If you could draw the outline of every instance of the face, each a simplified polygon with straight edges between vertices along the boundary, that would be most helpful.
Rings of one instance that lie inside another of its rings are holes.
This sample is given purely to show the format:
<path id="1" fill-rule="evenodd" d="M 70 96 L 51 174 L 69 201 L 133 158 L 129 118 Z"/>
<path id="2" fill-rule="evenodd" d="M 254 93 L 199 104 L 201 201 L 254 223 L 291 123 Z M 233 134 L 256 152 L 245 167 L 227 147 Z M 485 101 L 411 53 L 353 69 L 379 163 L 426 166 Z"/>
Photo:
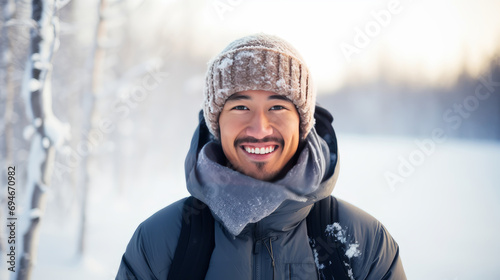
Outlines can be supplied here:
<path id="1" fill-rule="evenodd" d="M 282 96 L 271 92 L 263 91 L 245 91 L 231 95 L 226 102 L 219 118 L 220 138 L 224 153 L 234 169 L 244 174 L 260 180 L 271 181 L 285 168 L 296 152 L 299 144 L 299 115 L 293 103 Z"/>

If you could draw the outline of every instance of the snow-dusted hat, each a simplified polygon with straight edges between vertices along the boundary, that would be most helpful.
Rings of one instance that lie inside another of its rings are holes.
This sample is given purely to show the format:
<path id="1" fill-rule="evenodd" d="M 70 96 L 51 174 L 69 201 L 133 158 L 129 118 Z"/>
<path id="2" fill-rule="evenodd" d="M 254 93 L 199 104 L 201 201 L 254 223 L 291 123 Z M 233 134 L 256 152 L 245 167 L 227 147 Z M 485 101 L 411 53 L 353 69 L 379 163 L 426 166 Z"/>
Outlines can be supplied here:
<path id="1" fill-rule="evenodd" d="M 219 54 L 209 62 L 204 91 L 205 100 L 203 106 L 204 116 L 210 132 L 217 138 L 219 137 L 219 117 L 226 101 L 232 94 L 249 90 L 261 90 L 273 92 L 286 97 L 296 106 L 300 117 L 300 133 L 302 138 L 306 137 L 314 124 L 314 114 L 316 94 L 309 70 L 301 56 L 293 46 L 279 37 L 263 34 L 257 34 L 241 38 L 232 42 Z"/>

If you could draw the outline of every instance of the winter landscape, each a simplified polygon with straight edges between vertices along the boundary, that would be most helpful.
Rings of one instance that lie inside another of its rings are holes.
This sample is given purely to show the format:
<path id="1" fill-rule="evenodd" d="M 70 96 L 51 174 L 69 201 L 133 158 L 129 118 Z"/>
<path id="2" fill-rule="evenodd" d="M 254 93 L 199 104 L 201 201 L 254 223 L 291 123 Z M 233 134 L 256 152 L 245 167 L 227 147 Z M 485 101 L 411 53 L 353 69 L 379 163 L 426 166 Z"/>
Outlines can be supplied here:
<path id="1" fill-rule="evenodd" d="M 223 0 L 31 1 L 5 0 L 0 5 L 0 160 L 2 166 L 0 204 L 0 219 L 4 225 L 0 231 L 0 280 L 29 279 L 37 280 L 82 279 L 110 280 L 114 278 L 127 244 L 138 225 L 149 216 L 171 203 L 189 195 L 185 187 L 184 162 L 201 107 L 206 62 L 229 42 L 242 35 L 264 32 L 281 36 L 296 46 L 308 61 L 317 81 L 318 103 L 332 112 L 339 145 L 340 175 L 333 195 L 361 208 L 381 221 L 397 241 L 408 279 L 436 280 L 499 279 L 500 271 L 496 255 L 500 248 L 495 236 L 500 230 L 500 22 L 497 13 L 500 7 L 495 1 L 398 1 L 394 0 L 364 1 L 348 4 L 341 1 L 227 1 Z M 22 255 L 31 265 L 30 277 L 23 278 L 9 270 L 11 249 L 10 236 L 15 236 L 16 271 L 20 268 Z M 8 166 L 15 167 L 15 175 L 9 175 Z M 15 231 L 8 226 L 13 220 L 16 225 Z"/>

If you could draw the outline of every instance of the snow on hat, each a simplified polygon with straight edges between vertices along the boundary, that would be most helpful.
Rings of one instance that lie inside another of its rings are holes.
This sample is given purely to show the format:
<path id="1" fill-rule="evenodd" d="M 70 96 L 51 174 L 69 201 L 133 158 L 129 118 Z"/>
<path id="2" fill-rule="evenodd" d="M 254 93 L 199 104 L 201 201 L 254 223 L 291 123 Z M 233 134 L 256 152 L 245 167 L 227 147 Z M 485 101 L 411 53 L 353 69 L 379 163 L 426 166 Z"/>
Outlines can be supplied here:
<path id="1" fill-rule="evenodd" d="M 314 112 L 316 95 L 308 67 L 300 55 L 293 46 L 279 37 L 263 34 L 257 34 L 238 39 L 229 44 L 222 52 L 209 62 L 206 77 L 206 82 L 204 90 L 204 101 L 203 108 L 205 120 L 210 131 L 215 137 L 219 138 L 219 117 L 226 101 L 232 94 L 249 90 L 261 90 L 273 92 L 286 97 L 296 106 L 300 117 L 300 129 L 301 137 L 305 138 L 314 125 Z"/>

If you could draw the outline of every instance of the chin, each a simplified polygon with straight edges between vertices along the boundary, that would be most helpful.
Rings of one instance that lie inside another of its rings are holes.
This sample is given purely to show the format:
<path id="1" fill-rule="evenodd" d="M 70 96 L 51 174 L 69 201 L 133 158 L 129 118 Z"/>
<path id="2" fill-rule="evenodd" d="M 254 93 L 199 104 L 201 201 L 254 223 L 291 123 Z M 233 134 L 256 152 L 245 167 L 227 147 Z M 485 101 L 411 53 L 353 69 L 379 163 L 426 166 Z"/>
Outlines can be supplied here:
<path id="1" fill-rule="evenodd" d="M 241 172 L 244 174 L 248 176 L 259 180 L 266 181 L 273 181 L 276 176 L 278 172 L 271 172 L 259 171 L 255 171 L 253 172 Z"/>

